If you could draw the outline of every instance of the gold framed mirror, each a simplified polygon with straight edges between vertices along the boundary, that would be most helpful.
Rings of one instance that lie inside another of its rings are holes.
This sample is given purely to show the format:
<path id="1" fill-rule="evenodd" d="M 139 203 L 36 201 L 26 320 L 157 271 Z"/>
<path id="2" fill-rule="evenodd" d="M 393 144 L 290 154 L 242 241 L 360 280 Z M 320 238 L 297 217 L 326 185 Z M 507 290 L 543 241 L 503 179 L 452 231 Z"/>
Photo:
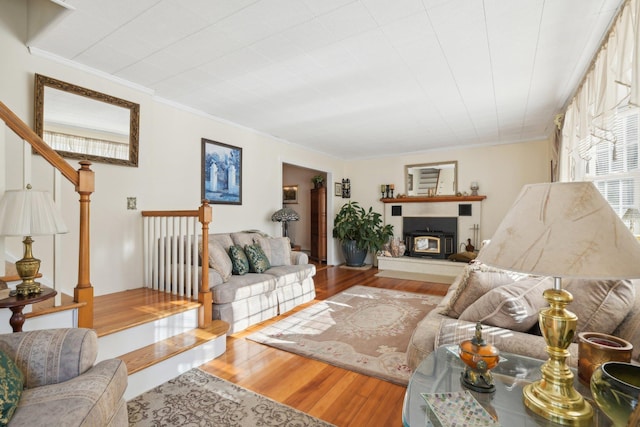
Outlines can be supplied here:
<path id="1" fill-rule="evenodd" d="M 445 196 L 457 194 L 457 161 L 444 161 L 446 162 L 405 165 L 405 186 L 407 196 L 412 197 Z"/>
<path id="2" fill-rule="evenodd" d="M 139 128 L 139 104 L 41 75 L 35 74 L 35 131 L 42 139 L 63 157 L 112 164 L 137 167 L 138 163 Z"/>

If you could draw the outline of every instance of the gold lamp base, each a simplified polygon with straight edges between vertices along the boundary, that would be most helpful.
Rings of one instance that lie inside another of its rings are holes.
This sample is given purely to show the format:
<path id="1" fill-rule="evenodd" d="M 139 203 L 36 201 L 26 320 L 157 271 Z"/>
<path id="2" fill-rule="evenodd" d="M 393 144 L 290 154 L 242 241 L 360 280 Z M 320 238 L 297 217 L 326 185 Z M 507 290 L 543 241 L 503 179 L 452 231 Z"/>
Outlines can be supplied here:
<path id="1" fill-rule="evenodd" d="M 30 236 L 26 236 L 23 241 L 24 247 L 24 253 L 23 258 L 15 263 L 18 274 L 22 280 L 22 282 L 16 286 L 16 295 L 27 296 L 33 294 L 38 294 L 42 292 L 40 285 L 40 283 L 35 281 L 40 267 L 40 260 L 33 257 L 32 254 L 32 245 L 33 241 Z"/>
<path id="2" fill-rule="evenodd" d="M 535 413 L 555 423 L 574 426 L 591 425 L 594 411 L 591 406 L 573 387 L 574 375 L 565 362 L 570 355 L 568 348 L 574 336 L 577 323 L 577 316 L 564 308 L 574 299 L 569 292 L 560 289 L 558 281 L 553 289 L 549 289 L 544 292 L 544 297 L 551 307 L 540 311 L 539 315 L 540 327 L 547 344 L 548 359 L 541 368 L 542 376 L 540 380 L 525 387 L 523 391 L 524 405 Z"/>

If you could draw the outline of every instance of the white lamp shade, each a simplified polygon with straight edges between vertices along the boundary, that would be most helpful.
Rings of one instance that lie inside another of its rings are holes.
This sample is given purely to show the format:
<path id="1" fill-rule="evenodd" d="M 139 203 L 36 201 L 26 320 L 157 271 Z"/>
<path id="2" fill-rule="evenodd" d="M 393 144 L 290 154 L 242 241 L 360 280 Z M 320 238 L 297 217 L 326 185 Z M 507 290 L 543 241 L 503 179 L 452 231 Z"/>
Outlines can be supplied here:
<path id="1" fill-rule="evenodd" d="M 525 186 L 490 240 L 479 253 L 477 259 L 488 265 L 508 270 L 545 276 L 602 279 L 627 279 L 640 278 L 640 244 L 592 183 L 588 182 L 535 184 Z"/>
<path id="2" fill-rule="evenodd" d="M 27 189 L 29 190 L 12 190 L 6 191 L 0 203 L 0 235 L 9 236 L 26 236 L 49 235 L 67 233 L 68 230 L 53 200 L 48 192 Z"/>

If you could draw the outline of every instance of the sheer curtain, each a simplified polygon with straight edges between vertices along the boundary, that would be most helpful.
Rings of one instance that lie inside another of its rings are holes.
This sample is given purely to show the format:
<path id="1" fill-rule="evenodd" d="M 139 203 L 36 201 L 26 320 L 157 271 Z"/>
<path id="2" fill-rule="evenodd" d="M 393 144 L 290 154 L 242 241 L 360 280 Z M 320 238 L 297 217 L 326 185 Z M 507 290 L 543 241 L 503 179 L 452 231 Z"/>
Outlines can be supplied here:
<path id="1" fill-rule="evenodd" d="M 591 67 L 567 108 L 561 128 L 559 150 L 560 163 L 559 180 L 564 181 L 593 181 L 619 215 L 632 228 L 638 229 L 629 218 L 629 212 L 640 209 L 640 171 L 638 163 L 638 140 L 640 93 L 640 0 L 627 0 L 611 28 Z"/>
<path id="2" fill-rule="evenodd" d="M 64 134 L 64 133 L 44 131 L 44 139 L 53 149 L 63 151 L 82 154 L 94 155 L 111 158 L 129 160 L 129 145 L 121 143 L 86 137 Z"/>

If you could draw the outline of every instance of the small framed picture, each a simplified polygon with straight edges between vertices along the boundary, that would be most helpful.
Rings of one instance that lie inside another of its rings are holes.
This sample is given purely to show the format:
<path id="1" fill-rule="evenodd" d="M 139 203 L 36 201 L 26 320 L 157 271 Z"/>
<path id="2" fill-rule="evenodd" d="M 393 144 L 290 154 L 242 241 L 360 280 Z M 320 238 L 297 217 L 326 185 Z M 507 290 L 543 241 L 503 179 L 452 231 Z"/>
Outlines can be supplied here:
<path id="1" fill-rule="evenodd" d="M 340 197 L 342 196 L 342 184 L 338 182 L 335 182 L 334 185 L 334 195 Z"/>
<path id="2" fill-rule="evenodd" d="M 283 186 L 283 203 L 286 204 L 297 204 L 298 202 L 298 186 L 296 185 L 292 185 L 288 186 Z"/>

